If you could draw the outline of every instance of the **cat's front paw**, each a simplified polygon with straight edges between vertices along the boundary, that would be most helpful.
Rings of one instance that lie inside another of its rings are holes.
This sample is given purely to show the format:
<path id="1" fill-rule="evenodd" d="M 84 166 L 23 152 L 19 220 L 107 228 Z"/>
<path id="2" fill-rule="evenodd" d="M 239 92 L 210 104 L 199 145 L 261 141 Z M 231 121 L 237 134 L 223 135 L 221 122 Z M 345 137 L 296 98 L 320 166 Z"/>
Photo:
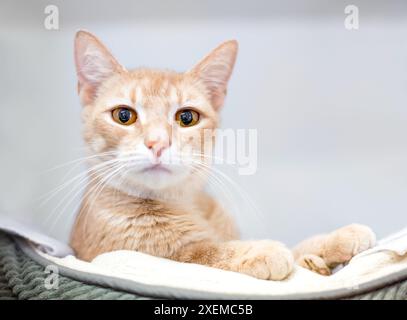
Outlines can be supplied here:
<path id="1" fill-rule="evenodd" d="M 324 246 L 323 258 L 328 266 L 332 267 L 341 264 L 346 263 L 352 259 L 352 257 L 374 246 L 376 239 L 374 232 L 368 226 L 357 224 L 352 224 L 336 230 L 329 235 Z"/>
<path id="2" fill-rule="evenodd" d="M 249 249 L 239 258 L 237 268 L 239 272 L 244 273 L 259 279 L 268 280 L 284 280 L 291 272 L 293 270 L 294 260 L 292 253 L 282 243 L 271 241 L 264 241 L 259 241 L 253 242 Z"/>

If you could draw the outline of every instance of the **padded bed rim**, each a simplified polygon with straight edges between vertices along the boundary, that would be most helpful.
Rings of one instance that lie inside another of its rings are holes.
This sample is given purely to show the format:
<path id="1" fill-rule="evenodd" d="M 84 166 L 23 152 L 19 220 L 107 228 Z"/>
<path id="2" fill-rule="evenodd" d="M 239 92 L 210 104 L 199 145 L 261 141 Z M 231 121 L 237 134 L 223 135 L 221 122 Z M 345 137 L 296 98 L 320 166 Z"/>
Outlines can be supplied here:
<path id="1" fill-rule="evenodd" d="M 387 276 L 364 283 L 355 288 L 348 288 L 329 290 L 311 293 L 276 295 L 258 294 L 258 295 L 235 294 L 212 292 L 190 289 L 183 289 L 166 286 L 151 285 L 121 278 L 104 275 L 94 274 L 87 272 L 72 269 L 58 264 L 58 269 L 60 274 L 75 280 L 89 284 L 96 285 L 118 290 L 157 298 L 180 299 L 207 299 L 211 300 L 228 299 L 264 299 L 287 300 L 294 300 L 305 299 L 309 300 L 318 299 L 338 299 L 349 298 L 374 291 L 402 281 L 407 280 L 407 269 L 402 270 Z M 15 237 L 16 243 L 23 252 L 37 263 L 45 267 L 49 265 L 55 265 L 55 262 L 51 261 L 37 253 L 23 238 Z"/>

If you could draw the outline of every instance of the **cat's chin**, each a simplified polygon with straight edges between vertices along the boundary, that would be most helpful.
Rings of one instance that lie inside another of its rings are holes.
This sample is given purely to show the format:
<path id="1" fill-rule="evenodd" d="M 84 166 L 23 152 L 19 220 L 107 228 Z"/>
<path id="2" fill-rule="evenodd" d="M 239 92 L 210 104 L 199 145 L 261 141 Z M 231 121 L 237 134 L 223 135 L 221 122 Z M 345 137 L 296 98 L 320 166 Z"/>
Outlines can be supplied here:
<path id="1" fill-rule="evenodd" d="M 151 164 L 146 166 L 134 173 L 135 176 L 129 177 L 131 181 L 136 183 L 137 185 L 141 185 L 150 190 L 162 192 L 169 188 L 175 188 L 184 184 L 189 177 L 190 173 L 188 169 L 181 166 L 174 165 L 156 164 Z"/>
<path id="2" fill-rule="evenodd" d="M 145 186 L 132 186 L 124 187 L 122 184 L 118 189 L 119 190 L 125 193 L 130 196 L 138 198 L 155 200 L 167 202 L 182 203 L 186 201 L 184 200 L 190 196 L 190 195 L 194 193 L 193 189 L 188 189 L 181 186 L 174 186 L 166 188 L 159 189 L 155 189 L 149 188 Z"/>
<path id="3" fill-rule="evenodd" d="M 125 179 L 120 179 L 114 180 L 109 183 L 112 187 L 128 195 L 140 198 L 164 201 L 185 201 L 185 197 L 187 197 L 192 193 L 196 192 L 203 188 L 202 179 L 198 179 L 188 172 L 178 172 L 165 167 L 157 167 L 151 166 L 140 171 Z"/>
<path id="4" fill-rule="evenodd" d="M 163 175 L 169 175 L 173 174 L 173 171 L 169 168 L 168 167 L 161 164 L 156 164 L 145 167 L 140 172 L 146 175 L 152 175 L 154 178 L 154 176 L 159 177 Z"/>

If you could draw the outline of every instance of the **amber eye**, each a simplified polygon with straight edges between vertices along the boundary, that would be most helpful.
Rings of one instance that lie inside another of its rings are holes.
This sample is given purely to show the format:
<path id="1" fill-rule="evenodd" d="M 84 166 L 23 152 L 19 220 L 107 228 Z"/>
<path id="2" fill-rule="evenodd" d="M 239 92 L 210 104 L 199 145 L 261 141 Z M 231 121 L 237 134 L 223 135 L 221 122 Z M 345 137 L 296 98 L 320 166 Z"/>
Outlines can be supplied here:
<path id="1" fill-rule="evenodd" d="M 181 127 L 189 127 L 194 125 L 198 123 L 200 117 L 199 113 L 193 110 L 189 109 L 184 109 L 179 111 L 178 111 L 175 117 L 176 121 L 178 122 Z"/>
<path id="2" fill-rule="evenodd" d="M 131 109 L 124 106 L 119 106 L 112 111 L 112 116 L 115 121 L 120 124 L 125 125 L 130 125 L 134 123 L 137 119 L 137 115 L 136 112 Z"/>

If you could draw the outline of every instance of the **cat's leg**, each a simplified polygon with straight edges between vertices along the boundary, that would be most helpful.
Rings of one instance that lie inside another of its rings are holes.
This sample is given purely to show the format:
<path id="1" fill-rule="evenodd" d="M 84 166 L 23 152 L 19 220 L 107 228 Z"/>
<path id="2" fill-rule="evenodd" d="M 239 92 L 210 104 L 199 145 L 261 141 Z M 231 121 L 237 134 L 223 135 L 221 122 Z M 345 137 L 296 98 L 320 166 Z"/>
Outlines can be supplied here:
<path id="1" fill-rule="evenodd" d="M 290 274 L 293 268 L 294 261 L 291 251 L 279 242 L 264 240 L 262 241 L 229 241 L 220 243 L 203 241 L 189 244 L 183 247 L 171 258 L 178 261 L 200 264 L 231 271 L 243 273 L 259 279 L 270 280 L 283 280 Z"/>
<path id="2" fill-rule="evenodd" d="M 293 249 L 293 253 L 297 264 L 321 274 L 326 274 L 326 269 L 322 263 L 322 260 L 327 268 L 331 269 L 338 265 L 346 263 L 355 255 L 372 247 L 375 243 L 375 235 L 369 227 L 357 224 L 352 224 L 338 229 L 329 234 L 316 236 L 302 242 Z"/>
<path id="3" fill-rule="evenodd" d="M 201 210 L 203 218 L 207 221 L 209 225 L 217 235 L 219 239 L 224 241 L 235 240 L 239 239 L 239 234 L 238 229 L 234 220 L 232 216 L 227 213 L 222 205 L 220 205 L 217 201 L 207 194 L 203 192 L 197 200 L 197 204 Z"/>
<path id="4" fill-rule="evenodd" d="M 207 219 L 208 223 L 219 237 L 221 239 L 224 241 L 235 240 L 239 239 L 239 233 L 237 227 L 233 218 L 229 214 L 224 211 L 223 207 L 216 203 L 211 212 L 208 214 Z"/>

